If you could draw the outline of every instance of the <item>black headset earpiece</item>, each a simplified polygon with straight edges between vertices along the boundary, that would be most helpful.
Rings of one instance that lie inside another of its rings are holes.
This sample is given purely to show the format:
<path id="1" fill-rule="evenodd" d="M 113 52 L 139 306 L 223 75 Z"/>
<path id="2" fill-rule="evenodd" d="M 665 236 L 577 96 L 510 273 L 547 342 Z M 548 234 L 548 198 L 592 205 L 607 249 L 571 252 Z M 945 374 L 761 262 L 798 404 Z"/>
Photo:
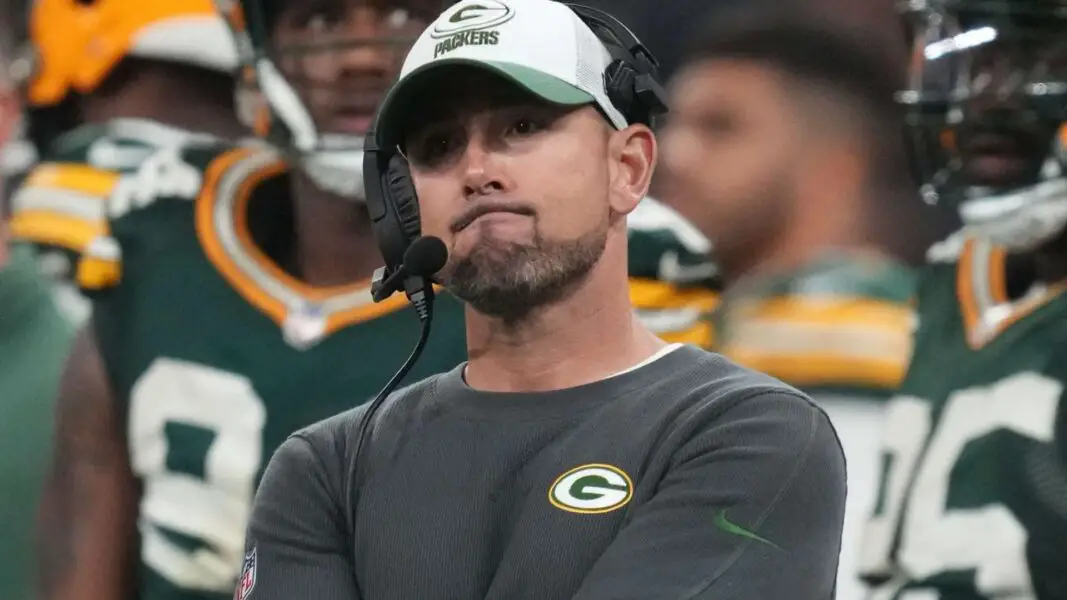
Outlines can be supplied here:
<path id="1" fill-rule="evenodd" d="M 421 227 L 418 200 L 411 173 L 405 158 L 398 153 L 390 157 L 386 173 L 386 177 L 389 191 L 406 247 L 421 235 Z"/>
<path id="2" fill-rule="evenodd" d="M 383 152 L 376 145 L 374 131 L 369 131 L 366 137 L 364 147 L 363 167 L 366 202 L 374 233 L 386 266 L 386 276 L 403 265 L 404 253 L 421 232 L 417 197 L 406 160 L 397 152 Z"/>
<path id="3" fill-rule="evenodd" d="M 571 3 L 564 3 L 602 40 L 614 59 L 605 72 L 605 88 L 608 98 L 630 123 L 641 123 L 652 127 L 656 117 L 667 112 L 667 95 L 660 81 L 658 70 L 658 61 L 625 24 L 606 12 L 589 6 Z"/>

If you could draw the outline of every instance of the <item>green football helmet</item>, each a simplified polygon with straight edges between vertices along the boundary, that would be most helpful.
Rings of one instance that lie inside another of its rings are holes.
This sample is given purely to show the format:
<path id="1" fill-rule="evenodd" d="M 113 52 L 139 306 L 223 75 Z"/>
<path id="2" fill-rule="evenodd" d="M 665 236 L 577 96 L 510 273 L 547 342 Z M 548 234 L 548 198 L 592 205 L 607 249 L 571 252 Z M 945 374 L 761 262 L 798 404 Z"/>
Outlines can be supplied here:
<path id="1" fill-rule="evenodd" d="M 398 75 L 406 53 L 423 30 L 450 3 L 445 0 L 215 0 L 235 35 L 242 72 L 239 78 L 238 104 L 243 120 L 271 143 L 291 152 L 309 178 L 320 188 L 357 201 L 363 199 L 362 162 L 363 138 L 372 121 L 379 102 Z"/>
<path id="2" fill-rule="evenodd" d="M 1067 4 L 1062 0 L 909 0 L 903 3 L 901 12 L 912 48 L 908 87 L 897 96 L 905 106 L 913 160 L 924 198 L 931 202 L 949 202 L 956 206 L 966 227 L 1012 250 L 1028 251 L 1059 235 L 1067 224 L 1067 126 Z"/>

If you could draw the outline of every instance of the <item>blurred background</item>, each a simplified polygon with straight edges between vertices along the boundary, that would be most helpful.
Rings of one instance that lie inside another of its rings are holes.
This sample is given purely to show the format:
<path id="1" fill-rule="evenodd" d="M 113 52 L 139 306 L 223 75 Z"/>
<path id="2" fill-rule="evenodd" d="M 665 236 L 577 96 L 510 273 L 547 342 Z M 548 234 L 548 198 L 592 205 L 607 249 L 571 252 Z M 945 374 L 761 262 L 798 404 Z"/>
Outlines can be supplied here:
<path id="1" fill-rule="evenodd" d="M 243 523 L 260 469 L 283 435 L 377 391 L 417 339 L 417 322 L 399 303 L 381 308 L 368 302 L 365 281 L 379 262 L 360 197 L 359 141 L 406 45 L 444 5 L 418 1 L 270 0 L 0 0 L 0 126 L 4 224 L 0 237 L 0 591 L 2 599 L 73 598 L 212 599 L 230 597 L 241 563 Z M 907 89 L 915 55 L 900 5 L 884 0 L 585 0 L 624 22 L 657 58 L 673 109 L 659 125 L 661 159 L 651 195 L 630 218 L 632 298 L 639 317 L 667 340 L 697 344 L 809 391 L 835 422 L 848 462 L 849 492 L 837 599 L 859 600 L 897 573 L 864 555 L 864 526 L 884 505 L 886 462 L 879 446 L 888 403 L 903 383 L 913 354 L 917 287 L 928 249 L 960 228 L 956 210 L 922 199 L 898 92 Z M 464 348 L 445 308 L 421 376 L 462 361 Z M 328 51 L 314 45 L 341 35 L 351 22 L 357 42 Z M 970 574 L 962 598 L 987 597 Z M 315 404 L 319 393 L 346 401 Z M 71 581 L 92 582 L 79 596 Z M 268 74 L 255 56 L 275 61 Z M 365 348 L 389 346 L 370 358 Z"/>

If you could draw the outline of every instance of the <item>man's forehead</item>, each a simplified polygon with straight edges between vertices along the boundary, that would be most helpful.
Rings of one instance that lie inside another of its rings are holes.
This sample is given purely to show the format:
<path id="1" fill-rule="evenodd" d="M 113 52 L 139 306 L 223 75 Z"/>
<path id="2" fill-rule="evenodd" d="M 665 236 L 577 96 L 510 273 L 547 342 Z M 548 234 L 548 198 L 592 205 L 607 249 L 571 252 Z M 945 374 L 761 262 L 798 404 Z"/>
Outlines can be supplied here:
<path id="1" fill-rule="evenodd" d="M 772 66 L 756 60 L 738 59 L 715 59 L 694 64 L 681 72 L 672 87 L 672 109 L 681 109 L 682 105 L 706 103 L 710 101 L 728 101 L 749 99 L 757 95 L 776 94 L 781 83 L 778 71 Z"/>

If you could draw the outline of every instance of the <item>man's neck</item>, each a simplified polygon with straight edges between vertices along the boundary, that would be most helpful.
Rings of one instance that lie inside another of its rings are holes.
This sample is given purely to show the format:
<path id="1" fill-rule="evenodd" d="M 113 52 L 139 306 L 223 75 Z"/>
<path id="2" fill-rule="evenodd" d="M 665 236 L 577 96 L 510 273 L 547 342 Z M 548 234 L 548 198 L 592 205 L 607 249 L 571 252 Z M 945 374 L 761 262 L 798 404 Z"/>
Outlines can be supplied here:
<path id="1" fill-rule="evenodd" d="M 89 95 L 82 102 L 81 108 L 85 121 L 102 123 L 117 118 L 146 119 L 191 132 L 210 134 L 221 138 L 234 139 L 247 135 L 247 130 L 238 120 L 231 105 L 218 103 L 160 77 L 155 73 L 149 72 L 140 78 L 139 84 L 128 86 L 110 96 L 100 97 Z M 160 103 L 158 98 L 180 98 L 180 101 Z"/>
<path id="2" fill-rule="evenodd" d="M 297 239 L 297 265 L 302 278 L 307 284 L 322 287 L 352 284 L 369 278 L 383 262 L 366 211 L 351 201 L 320 190 L 302 174 L 293 173 L 293 190 L 295 198 L 295 228 Z"/>
<path id="3" fill-rule="evenodd" d="M 849 253 L 879 255 L 884 253 L 868 229 L 868 223 L 860 211 L 836 211 L 836 214 L 821 216 L 802 208 L 798 215 L 782 234 L 763 247 L 762 251 L 751 257 L 744 266 L 731 275 L 728 287 L 733 287 L 739 282 L 796 271 L 822 258 L 831 250 Z"/>
<path id="4" fill-rule="evenodd" d="M 509 326 L 496 319 L 479 314 L 468 306 L 467 312 L 468 362 L 466 377 L 468 385 L 482 391 L 511 392 L 533 392 L 565 389 L 601 380 L 642 362 L 664 347 L 665 343 L 638 322 L 629 299 L 628 285 L 624 285 L 625 271 L 612 273 L 601 263 L 590 275 L 581 288 L 559 303 L 540 309 L 519 324 Z"/>

